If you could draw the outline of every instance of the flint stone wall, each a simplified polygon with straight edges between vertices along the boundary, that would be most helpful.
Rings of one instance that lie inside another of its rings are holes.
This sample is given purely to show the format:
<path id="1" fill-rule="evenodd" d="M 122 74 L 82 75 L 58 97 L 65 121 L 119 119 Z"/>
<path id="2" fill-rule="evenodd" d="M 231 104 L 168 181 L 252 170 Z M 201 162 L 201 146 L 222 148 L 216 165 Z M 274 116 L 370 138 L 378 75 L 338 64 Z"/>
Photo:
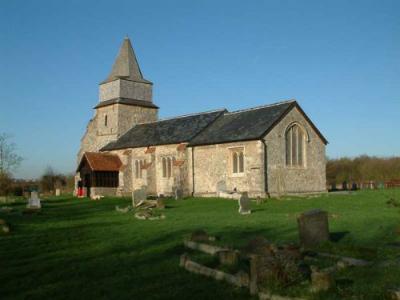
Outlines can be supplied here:
<path id="1" fill-rule="evenodd" d="M 194 150 L 194 159 L 195 169 L 194 173 L 195 183 L 195 195 L 202 196 L 217 196 L 218 190 L 217 186 L 224 182 L 227 191 L 232 191 L 236 188 L 239 191 L 248 191 L 250 197 L 265 196 L 264 175 L 264 153 L 262 141 L 249 141 L 247 142 L 241 142 L 202 146 L 197 146 Z M 238 148 L 243 148 L 244 158 L 244 174 L 234 174 L 232 164 L 232 151 Z"/>
<path id="2" fill-rule="evenodd" d="M 186 149 L 183 151 L 177 151 L 178 144 L 166 145 L 156 146 L 154 151 L 147 151 L 147 147 L 135 148 L 111 151 L 112 154 L 117 154 L 120 158 L 123 165 L 119 174 L 119 194 L 126 195 L 137 189 L 139 189 L 143 186 L 147 186 L 147 193 L 150 195 L 162 195 L 170 196 L 174 194 L 173 187 L 180 187 L 183 191 L 184 196 L 191 194 L 191 177 L 187 176 L 191 174 L 190 161 L 188 161 L 188 157 L 192 149 Z M 162 161 L 162 157 L 175 157 L 176 160 L 182 160 L 185 162 L 180 166 L 172 166 L 171 178 L 163 178 Z M 135 173 L 135 160 L 146 161 L 147 168 L 142 169 L 142 178 L 136 178 Z"/>
<path id="3" fill-rule="evenodd" d="M 271 195 L 288 194 L 315 193 L 326 192 L 326 168 L 325 145 L 315 131 L 299 111 L 295 107 L 271 130 L 264 139 L 267 146 L 267 179 L 268 191 Z M 285 133 L 288 127 L 295 123 L 299 124 L 306 132 L 308 139 L 305 143 L 305 167 L 299 168 L 286 167 L 286 148 Z"/>

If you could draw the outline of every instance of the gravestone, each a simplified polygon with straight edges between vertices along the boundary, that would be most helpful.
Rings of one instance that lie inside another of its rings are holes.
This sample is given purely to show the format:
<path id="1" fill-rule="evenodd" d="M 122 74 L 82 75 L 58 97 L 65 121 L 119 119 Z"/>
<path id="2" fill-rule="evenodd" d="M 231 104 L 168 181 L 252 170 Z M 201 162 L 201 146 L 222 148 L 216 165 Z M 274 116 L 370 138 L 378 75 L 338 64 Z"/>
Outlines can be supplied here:
<path id="1" fill-rule="evenodd" d="M 32 190 L 30 200 L 29 198 L 27 208 L 36 209 L 40 209 L 41 207 L 41 201 L 38 197 L 38 193 L 35 191 L 33 191 Z"/>
<path id="2" fill-rule="evenodd" d="M 329 240 L 329 233 L 328 216 L 327 212 L 323 211 L 319 209 L 314 209 L 301 214 L 298 218 L 298 226 L 300 242 L 304 247 L 308 248 L 316 246 L 322 242 Z"/>
<path id="3" fill-rule="evenodd" d="M 217 194 L 219 197 L 221 192 L 226 192 L 227 188 L 226 186 L 226 182 L 223 180 L 222 180 L 218 182 L 217 183 L 216 188 Z"/>
<path id="4" fill-rule="evenodd" d="M 61 192 L 59 188 L 58 187 L 55 191 L 55 196 L 60 196 L 61 194 Z"/>
<path id="5" fill-rule="evenodd" d="M 139 189 L 137 189 L 132 192 L 132 204 L 134 207 L 139 203 L 142 201 L 144 201 L 147 199 L 147 195 L 146 186 L 143 186 Z"/>
<path id="6" fill-rule="evenodd" d="M 178 200 L 183 198 L 183 192 L 182 188 L 176 187 L 174 190 L 174 196 L 175 200 Z"/>
<path id="7" fill-rule="evenodd" d="M 250 204 L 251 202 L 249 198 L 248 199 L 248 194 L 247 192 L 243 192 L 238 202 L 239 202 L 239 213 L 243 215 L 249 214 L 251 213 Z"/>

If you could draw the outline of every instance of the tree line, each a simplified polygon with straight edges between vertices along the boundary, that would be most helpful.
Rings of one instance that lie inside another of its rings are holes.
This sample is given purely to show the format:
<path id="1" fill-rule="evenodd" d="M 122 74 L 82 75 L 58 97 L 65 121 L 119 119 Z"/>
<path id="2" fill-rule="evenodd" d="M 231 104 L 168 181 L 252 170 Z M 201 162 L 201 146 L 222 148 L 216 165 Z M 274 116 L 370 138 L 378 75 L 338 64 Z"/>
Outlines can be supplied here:
<path id="1" fill-rule="evenodd" d="M 347 182 L 368 182 L 366 181 L 384 182 L 394 180 L 400 180 L 400 157 L 381 157 L 362 155 L 354 158 L 342 157 L 344 158 L 330 159 L 327 160 L 326 170 L 327 182 L 329 184 Z"/>
<path id="2" fill-rule="evenodd" d="M 0 196 L 22 196 L 26 192 L 34 190 L 40 190 L 41 192 L 48 193 L 54 192 L 57 187 L 65 192 L 71 192 L 74 187 L 74 178 L 73 174 L 61 174 L 54 171 L 51 167 L 47 167 L 40 179 L 34 180 L 30 180 L 14 179 L 13 175 L 14 171 L 18 168 L 23 159 L 22 157 L 17 154 L 15 143 L 12 142 L 11 136 L 4 133 L 0 133 Z"/>

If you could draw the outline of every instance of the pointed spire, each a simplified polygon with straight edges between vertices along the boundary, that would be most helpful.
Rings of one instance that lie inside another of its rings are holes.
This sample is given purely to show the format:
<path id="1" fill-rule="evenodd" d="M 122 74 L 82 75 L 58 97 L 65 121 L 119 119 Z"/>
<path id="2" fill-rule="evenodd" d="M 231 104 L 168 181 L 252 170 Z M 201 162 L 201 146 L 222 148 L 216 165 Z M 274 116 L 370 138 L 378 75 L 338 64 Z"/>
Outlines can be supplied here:
<path id="1" fill-rule="evenodd" d="M 123 42 L 118 55 L 116 59 L 112 68 L 111 72 L 105 82 L 108 82 L 119 78 L 124 79 L 140 82 L 151 83 L 143 78 L 142 74 L 129 38 L 126 36 Z"/>

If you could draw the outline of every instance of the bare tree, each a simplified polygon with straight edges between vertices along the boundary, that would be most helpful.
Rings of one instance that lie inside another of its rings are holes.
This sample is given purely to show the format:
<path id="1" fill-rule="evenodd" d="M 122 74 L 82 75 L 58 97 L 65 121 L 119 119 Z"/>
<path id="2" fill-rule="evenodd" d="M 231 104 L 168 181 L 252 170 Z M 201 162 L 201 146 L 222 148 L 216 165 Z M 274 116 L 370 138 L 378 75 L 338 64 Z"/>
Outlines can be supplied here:
<path id="1" fill-rule="evenodd" d="M 0 196 L 7 196 L 11 192 L 12 186 L 12 172 L 21 164 L 22 158 L 16 152 L 16 146 L 14 142 L 10 142 L 10 136 L 4 133 L 0 133 Z"/>
<path id="2" fill-rule="evenodd" d="M 5 174 L 10 175 L 20 164 L 22 160 L 22 157 L 17 154 L 16 153 L 16 144 L 10 141 L 11 136 L 4 133 L 0 133 L 0 174 L 5 175 Z"/>

